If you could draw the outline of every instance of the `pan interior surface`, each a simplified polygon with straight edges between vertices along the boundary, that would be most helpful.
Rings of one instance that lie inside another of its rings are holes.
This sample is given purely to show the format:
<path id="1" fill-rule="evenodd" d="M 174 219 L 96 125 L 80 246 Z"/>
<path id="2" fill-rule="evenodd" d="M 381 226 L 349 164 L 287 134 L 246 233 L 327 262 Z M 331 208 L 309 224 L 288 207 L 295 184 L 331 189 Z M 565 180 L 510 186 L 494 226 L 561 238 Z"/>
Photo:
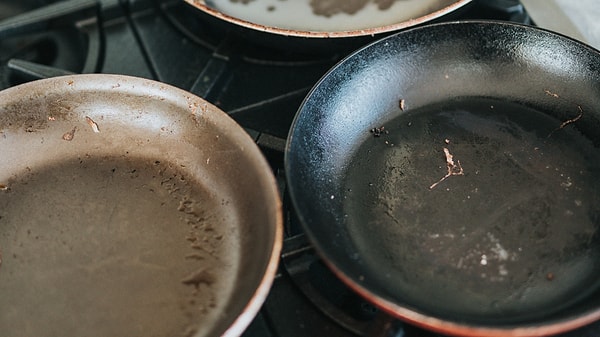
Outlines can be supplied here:
<path id="1" fill-rule="evenodd" d="M 117 335 L 140 336 L 149 331 L 159 336 L 180 335 L 196 331 L 200 320 L 218 313 L 217 306 L 222 306 L 233 290 L 240 253 L 234 247 L 240 244 L 237 226 L 220 200 L 186 173 L 168 163 L 140 158 L 89 157 L 62 160 L 49 166 L 36 168 L 17 174 L 9 184 L 10 190 L 0 194 L 1 219 L 0 242 L 4 252 L 0 288 L 2 294 L 0 322 L 4 332 L 11 336 L 55 334 L 60 335 Z"/>
<path id="2" fill-rule="evenodd" d="M 600 155 L 589 139 L 546 114 L 504 101 L 472 98 L 463 98 L 411 111 L 387 122 L 379 135 L 367 138 L 353 155 L 342 183 L 346 193 L 343 207 L 349 234 L 370 275 L 394 297 L 428 311 L 451 317 L 471 317 L 483 321 L 516 321 L 542 317 L 570 306 L 598 289 L 600 277 L 598 232 L 600 209 L 600 183 L 597 178 Z M 574 107 L 574 117 L 580 112 Z"/>
<path id="3" fill-rule="evenodd" d="M 207 336 L 241 334 L 264 300 L 274 275 L 281 237 L 278 193 L 268 165 L 253 142 L 237 124 L 214 106 L 184 91 L 153 81 L 118 75 L 75 75 L 32 82 L 0 92 L 0 152 L 4 153 L 0 165 L 0 316 L 2 335 L 17 336 L 47 335 L 74 336 Z"/>

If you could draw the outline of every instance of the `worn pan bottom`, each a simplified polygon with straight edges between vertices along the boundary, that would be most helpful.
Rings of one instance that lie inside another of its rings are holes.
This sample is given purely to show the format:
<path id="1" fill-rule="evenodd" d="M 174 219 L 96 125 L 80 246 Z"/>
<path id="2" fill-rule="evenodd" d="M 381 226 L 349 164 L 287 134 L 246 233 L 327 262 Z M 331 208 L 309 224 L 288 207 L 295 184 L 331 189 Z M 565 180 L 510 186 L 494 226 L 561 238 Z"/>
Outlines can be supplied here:
<path id="1" fill-rule="evenodd" d="M 364 141 L 349 158 L 343 181 L 345 225 L 364 264 L 366 281 L 387 292 L 387 296 L 401 303 L 410 303 L 421 310 L 454 320 L 472 319 L 489 324 L 513 324 L 549 315 L 571 305 L 599 288 L 600 278 L 598 230 L 600 215 L 600 183 L 598 179 L 600 156 L 590 139 L 570 126 L 581 112 L 576 105 L 572 106 L 572 121 L 562 121 L 518 103 L 480 98 L 459 98 L 409 111 L 365 133 Z"/>
<path id="2" fill-rule="evenodd" d="M 55 335 L 118 336 L 140 336 L 149 331 L 160 336 L 189 334 L 199 329 L 198 322 L 205 319 L 214 319 L 232 292 L 239 261 L 239 250 L 231 248 L 239 245 L 236 221 L 220 196 L 200 185 L 190 173 L 172 164 L 146 158 L 89 156 L 65 159 L 47 166 L 16 173 L 0 196 L 0 245 L 7 254 L 3 257 L 1 291 L 2 295 L 0 322 L 3 332 L 10 336 Z"/>

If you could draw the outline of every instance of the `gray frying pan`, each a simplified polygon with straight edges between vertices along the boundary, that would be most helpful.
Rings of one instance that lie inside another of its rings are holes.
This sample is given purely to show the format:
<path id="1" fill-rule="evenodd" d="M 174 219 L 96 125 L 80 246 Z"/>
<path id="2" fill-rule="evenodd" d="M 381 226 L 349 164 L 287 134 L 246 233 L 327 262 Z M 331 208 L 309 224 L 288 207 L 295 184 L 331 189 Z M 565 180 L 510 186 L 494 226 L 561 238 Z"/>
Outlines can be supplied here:
<path id="1" fill-rule="evenodd" d="M 469 336 L 536 336 L 554 334 L 584 325 L 600 318 L 600 52 L 569 38 L 528 26 L 491 22 L 455 22 L 411 29 L 369 45 L 340 62 L 317 83 L 298 110 L 288 140 L 285 166 L 291 200 L 310 239 L 331 270 L 353 289 L 396 318 L 445 334 Z"/>
<path id="2" fill-rule="evenodd" d="M 224 113 L 205 101 L 182 90 L 150 80 L 114 75 L 75 75 L 31 82 L 0 92 L 0 301 L 0 325 L 3 336 L 236 336 L 242 333 L 259 309 L 267 295 L 275 273 L 281 246 L 282 224 L 278 191 L 269 167 L 251 138 Z"/>

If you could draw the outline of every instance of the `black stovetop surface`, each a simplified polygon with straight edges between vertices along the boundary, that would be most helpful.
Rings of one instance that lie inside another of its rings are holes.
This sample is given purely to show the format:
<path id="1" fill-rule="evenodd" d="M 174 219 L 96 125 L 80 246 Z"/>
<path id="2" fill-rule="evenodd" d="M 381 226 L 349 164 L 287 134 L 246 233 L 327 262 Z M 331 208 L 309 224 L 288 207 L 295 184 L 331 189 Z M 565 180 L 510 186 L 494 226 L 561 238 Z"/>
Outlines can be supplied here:
<path id="1" fill-rule="evenodd" d="M 149 78 L 173 85 L 203 97 L 229 114 L 253 136 L 272 166 L 283 192 L 285 222 L 285 239 L 279 271 L 269 295 L 259 314 L 243 335 L 247 337 L 371 336 L 387 319 L 374 307 L 353 293 L 334 277 L 314 253 L 295 218 L 285 191 L 283 164 L 283 150 L 287 133 L 297 109 L 310 89 L 326 71 L 348 53 L 342 51 L 323 54 L 303 54 L 256 45 L 233 34 L 223 33 L 203 23 L 189 6 L 178 0 L 71 0 L 63 1 L 25 0 L 3 0 L 0 6 L 0 89 L 36 79 L 71 73 L 113 73 Z M 518 0 L 481 0 L 474 3 L 456 19 L 492 19 L 533 24 Z M 397 322 L 394 328 L 381 333 L 386 336 L 423 337 L 439 335 Z M 562 336 L 600 336 L 600 324 L 596 324 Z"/>

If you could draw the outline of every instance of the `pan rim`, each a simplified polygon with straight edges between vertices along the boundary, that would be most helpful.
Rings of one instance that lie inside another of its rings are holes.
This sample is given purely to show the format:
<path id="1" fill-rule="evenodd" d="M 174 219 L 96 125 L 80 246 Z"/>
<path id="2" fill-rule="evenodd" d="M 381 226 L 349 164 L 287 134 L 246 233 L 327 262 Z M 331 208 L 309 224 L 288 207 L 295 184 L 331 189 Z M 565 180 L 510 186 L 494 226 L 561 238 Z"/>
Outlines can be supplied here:
<path id="1" fill-rule="evenodd" d="M 594 310 L 585 315 L 564 318 L 564 319 L 547 324 L 538 324 L 508 325 L 505 327 L 495 327 L 483 325 L 474 325 L 464 324 L 431 316 L 409 308 L 401 306 L 378 296 L 373 296 L 373 293 L 348 277 L 336 266 L 330 260 L 324 259 L 325 263 L 342 282 L 363 297 L 368 299 L 373 304 L 385 312 L 393 317 L 400 317 L 412 324 L 441 333 L 445 333 L 458 336 L 471 337 L 479 337 L 483 336 L 492 337 L 523 337 L 546 336 L 562 333 L 593 323 L 600 320 L 600 308 Z"/>

